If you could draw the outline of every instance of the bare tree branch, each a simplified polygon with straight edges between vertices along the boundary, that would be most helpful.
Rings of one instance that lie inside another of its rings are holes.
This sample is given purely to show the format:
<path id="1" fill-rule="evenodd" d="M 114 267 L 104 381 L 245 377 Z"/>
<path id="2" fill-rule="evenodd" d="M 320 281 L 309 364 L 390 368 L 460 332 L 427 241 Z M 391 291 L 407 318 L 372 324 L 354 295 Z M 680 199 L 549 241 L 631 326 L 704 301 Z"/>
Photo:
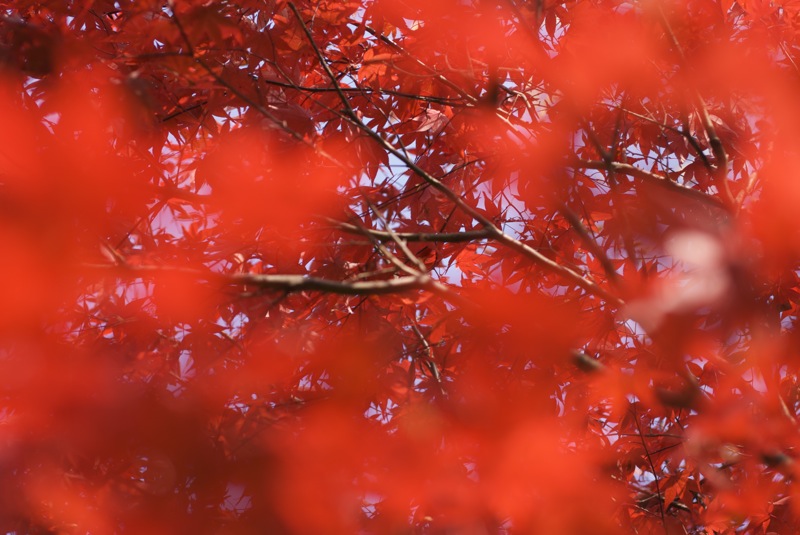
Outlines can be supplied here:
<path id="1" fill-rule="evenodd" d="M 613 295 L 591 280 L 549 258 L 538 251 L 504 232 L 478 210 L 467 203 L 456 193 L 441 181 L 424 170 L 407 156 L 379 134 L 370 128 L 356 115 L 344 93 L 339 89 L 338 94 L 345 109 L 345 116 L 356 126 L 376 141 L 387 151 L 399 159 L 412 171 L 451 201 L 465 213 L 484 226 L 491 238 L 528 258 L 548 270 L 577 285 L 589 293 L 605 300 L 611 305 L 620 306 L 624 303 L 619 297 Z M 288 4 L 302 28 L 327 76 L 335 87 L 339 87 L 338 81 L 325 60 L 324 56 L 314 41 L 310 31 L 293 3 Z"/>
<path id="2" fill-rule="evenodd" d="M 142 276 L 163 273 L 175 273 L 213 282 L 223 285 L 249 286 L 267 290 L 274 290 L 293 293 L 300 292 L 322 292 L 341 295 L 382 295 L 417 290 L 426 290 L 441 294 L 452 294 L 449 289 L 427 275 L 397 277 L 383 280 L 355 281 L 349 282 L 324 279 L 302 275 L 282 274 L 220 273 L 176 266 L 162 266 L 146 265 L 138 266 L 115 264 L 83 264 L 82 268 L 111 272 L 119 276 L 125 275 Z"/>
<path id="3" fill-rule="evenodd" d="M 615 284 L 619 282 L 619 276 L 610 260 L 604 250 L 598 244 L 592 236 L 577 214 L 564 203 L 560 203 L 559 210 L 578 234 L 586 245 L 590 252 L 597 258 L 610 281 Z"/>
<path id="4" fill-rule="evenodd" d="M 450 243 L 467 242 L 485 239 L 491 236 L 490 232 L 485 229 L 459 232 L 440 233 L 412 232 L 393 232 L 400 239 L 407 242 L 439 242 Z M 393 238 L 390 232 L 363 228 L 347 223 L 339 222 L 335 222 L 338 228 L 346 232 L 354 234 L 367 234 L 372 237 L 381 241 L 392 241 Z"/>
<path id="5" fill-rule="evenodd" d="M 736 202 L 729 186 L 727 175 L 729 158 L 712 122 L 705 102 L 699 92 L 694 91 L 694 99 L 697 103 L 698 113 L 706 133 L 711 149 L 716 161 L 714 176 L 716 185 L 722 197 L 723 202 L 731 211 L 736 212 Z M 681 47 L 661 6 L 657 4 L 657 9 L 660 21 L 665 31 L 677 53 L 684 68 L 689 64 Z"/>
<path id="6" fill-rule="evenodd" d="M 272 113 L 266 108 L 246 95 L 242 91 L 215 72 L 211 66 L 199 56 L 195 52 L 193 46 L 180 21 L 174 9 L 171 9 L 171 17 L 177 27 L 181 36 L 185 43 L 189 53 L 196 63 L 206 71 L 215 81 L 228 90 L 234 95 L 263 116 L 278 128 L 286 133 L 299 142 L 311 148 L 318 154 L 327 160 L 340 167 L 345 167 L 339 161 L 296 131 L 289 127 L 286 121 L 282 120 Z"/>
<path id="7" fill-rule="evenodd" d="M 618 162 L 609 162 L 582 160 L 573 160 L 572 165 L 577 168 L 605 170 L 611 169 L 616 172 L 642 179 L 647 182 L 668 189 L 673 192 L 688 196 L 711 206 L 728 211 L 729 209 L 727 205 L 719 199 L 701 191 L 678 184 L 663 176 L 643 170 L 632 165 Z"/>

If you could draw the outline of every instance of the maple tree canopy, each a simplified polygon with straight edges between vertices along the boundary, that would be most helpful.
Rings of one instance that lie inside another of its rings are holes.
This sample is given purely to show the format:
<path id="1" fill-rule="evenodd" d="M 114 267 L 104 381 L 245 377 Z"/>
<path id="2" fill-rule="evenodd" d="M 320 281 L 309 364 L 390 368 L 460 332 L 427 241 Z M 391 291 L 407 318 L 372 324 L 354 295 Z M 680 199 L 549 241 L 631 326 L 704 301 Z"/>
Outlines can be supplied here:
<path id="1" fill-rule="evenodd" d="M 800 3 L 788 0 L 451 0 L 11 1 L 0 8 L 0 494 L 1 533 L 150 534 L 182 533 L 247 534 L 788 534 L 800 531 L 798 468 L 800 248 Z"/>

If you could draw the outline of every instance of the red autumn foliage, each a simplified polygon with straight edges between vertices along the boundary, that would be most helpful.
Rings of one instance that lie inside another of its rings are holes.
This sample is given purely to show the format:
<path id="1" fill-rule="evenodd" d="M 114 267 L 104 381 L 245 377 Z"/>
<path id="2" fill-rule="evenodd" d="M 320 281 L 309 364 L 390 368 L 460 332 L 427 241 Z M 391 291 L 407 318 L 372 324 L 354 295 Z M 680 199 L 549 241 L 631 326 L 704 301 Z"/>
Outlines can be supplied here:
<path id="1" fill-rule="evenodd" d="M 794 1 L 666 0 L 649 2 L 517 0 L 281 0 L 216 1 L 4 1 L 0 17 L 0 310 L 0 533 L 123 533 L 740 534 L 796 533 L 800 528 L 798 470 L 800 251 L 798 224 L 800 6 Z"/>

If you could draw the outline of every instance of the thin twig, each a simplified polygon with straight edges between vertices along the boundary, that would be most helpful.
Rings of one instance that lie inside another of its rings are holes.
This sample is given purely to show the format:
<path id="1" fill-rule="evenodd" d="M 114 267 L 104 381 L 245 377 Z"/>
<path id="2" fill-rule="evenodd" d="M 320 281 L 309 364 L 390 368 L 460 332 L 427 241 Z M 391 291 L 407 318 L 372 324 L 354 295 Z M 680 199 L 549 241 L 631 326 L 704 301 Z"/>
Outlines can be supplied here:
<path id="1" fill-rule="evenodd" d="M 117 264 L 82 264 L 84 268 L 101 271 L 109 271 L 119 275 L 132 275 L 136 276 L 155 275 L 163 273 L 184 275 L 224 285 L 249 286 L 269 290 L 276 290 L 293 293 L 300 292 L 323 292 L 341 295 L 382 295 L 414 290 L 426 290 L 441 294 L 451 294 L 450 290 L 427 275 L 407 276 L 381 280 L 357 281 L 350 282 L 324 279 L 302 275 L 284 274 L 221 273 L 177 266 L 168 266 Z"/>
<path id="2" fill-rule="evenodd" d="M 665 517 L 664 500 L 660 487 L 660 480 L 656 471 L 654 463 L 650 452 L 647 446 L 645 438 L 642 433 L 641 427 L 638 416 L 635 409 L 632 404 L 631 409 L 634 415 L 634 419 L 644 452 L 654 478 L 654 482 L 658 499 L 659 511 L 665 535 L 668 535 L 668 529 Z"/>
<path id="3" fill-rule="evenodd" d="M 465 91 L 456 84 L 409 52 L 390 38 L 382 34 L 368 25 L 363 25 L 366 31 L 378 39 L 387 44 L 402 54 L 407 58 L 426 70 L 438 81 L 451 89 L 468 101 L 474 104 L 478 102 L 478 99 Z"/>
<path id="4" fill-rule="evenodd" d="M 356 126 L 372 138 L 386 150 L 403 162 L 406 166 L 457 206 L 465 213 L 485 227 L 492 238 L 513 250 L 532 260 L 541 266 L 575 284 L 591 294 L 606 300 L 610 305 L 621 306 L 624 302 L 618 297 L 613 295 L 594 282 L 586 278 L 575 271 L 552 260 L 535 249 L 505 233 L 488 218 L 471 206 L 460 196 L 448 187 L 441 181 L 425 171 L 378 133 L 367 126 L 354 112 L 345 94 L 341 90 L 337 92 L 345 110 L 345 116 Z M 332 84 L 338 88 L 339 83 L 329 66 L 297 9 L 292 2 L 288 2 L 290 7 L 308 39 L 319 61 Z"/>
<path id="5" fill-rule="evenodd" d="M 705 101 L 697 91 L 693 91 L 700 118 L 707 135 L 709 144 L 716 161 L 714 176 L 716 185 L 725 205 L 732 211 L 736 212 L 736 202 L 732 194 L 727 177 L 729 158 L 712 122 Z M 685 55 L 660 4 L 656 4 L 660 21 L 676 52 L 685 69 L 688 64 Z"/>
<path id="6" fill-rule="evenodd" d="M 408 93 L 381 88 L 349 87 L 340 87 L 341 91 L 345 93 L 370 94 L 376 94 L 387 95 L 455 107 L 462 107 L 466 106 L 462 99 L 421 95 L 417 95 Z M 316 87 L 306 86 L 274 80 L 262 79 L 261 81 L 265 84 L 295 90 L 302 93 L 317 93 L 336 92 L 336 89 L 332 87 Z"/>
<path id="7" fill-rule="evenodd" d="M 681 128 L 670 125 L 656 119 L 633 111 L 624 107 L 615 105 L 609 105 L 609 107 L 619 110 L 627 114 L 655 125 L 663 129 L 671 131 L 685 138 L 695 151 L 698 157 L 703 163 L 706 168 L 713 171 L 713 167 L 704 152 L 704 150 L 695 136 L 694 137 L 685 125 Z"/>
<path id="8" fill-rule="evenodd" d="M 390 235 L 392 239 L 406 256 L 415 266 L 419 273 L 425 273 L 427 269 L 426 265 L 409 249 L 407 245 L 391 228 L 387 220 L 377 207 L 365 197 L 368 204 L 372 210 L 380 220 L 386 230 Z"/>
<path id="9" fill-rule="evenodd" d="M 590 253 L 597 258 L 610 281 L 616 285 L 619 281 L 619 276 L 609 258 L 603 249 L 593 238 L 590 233 L 577 214 L 564 203 L 560 203 L 559 210 L 578 234 L 586 245 Z"/>
<path id="10" fill-rule="evenodd" d="M 421 342 L 426 352 L 427 356 L 425 360 L 425 364 L 434 380 L 437 383 L 440 393 L 444 395 L 446 394 L 442 384 L 441 375 L 437 365 L 435 364 L 433 349 L 426 337 L 423 334 L 415 321 L 410 325 Z"/>
<path id="11" fill-rule="evenodd" d="M 189 53 L 197 64 L 205 70 L 218 83 L 223 86 L 239 99 L 265 117 L 272 123 L 298 141 L 309 147 L 322 157 L 340 167 L 346 167 L 329 154 L 296 131 L 289 127 L 287 121 L 282 120 L 270 112 L 267 108 L 256 102 L 241 91 L 235 86 L 227 81 L 214 71 L 211 66 L 196 54 L 191 42 L 182 25 L 177 15 L 173 6 L 171 10 L 171 17 L 176 25 Z"/>
<path id="12" fill-rule="evenodd" d="M 440 233 L 412 232 L 393 232 L 397 237 L 406 242 L 435 242 L 452 243 L 467 242 L 489 238 L 490 233 L 485 229 L 471 231 Z M 390 232 L 363 228 L 348 223 L 338 222 L 334 222 L 338 228 L 346 232 L 356 234 L 367 234 L 381 241 L 389 241 L 393 240 Z"/>
<path id="13" fill-rule="evenodd" d="M 729 211 L 729 207 L 719 199 L 704 192 L 681 185 L 663 176 L 643 170 L 632 165 L 618 162 L 609 162 L 582 160 L 573 160 L 572 165 L 577 168 L 605 170 L 612 169 L 613 171 L 642 179 L 649 183 L 663 187 L 677 193 L 691 197 L 708 205 L 717 208 Z"/>
<path id="14" fill-rule="evenodd" d="M 587 120 L 583 120 L 584 127 L 588 135 L 590 140 L 597 150 L 606 166 L 608 186 L 613 199 L 613 204 L 612 208 L 623 224 L 624 231 L 622 237 L 625 250 L 631 263 L 638 269 L 638 264 L 635 244 L 632 238 L 630 221 L 622 203 L 622 199 L 617 186 L 616 172 L 611 164 L 616 160 L 616 150 L 615 152 L 616 138 L 612 143 L 612 147 L 610 151 L 606 150 L 596 133 Z M 620 128 L 615 128 L 615 138 Z"/>

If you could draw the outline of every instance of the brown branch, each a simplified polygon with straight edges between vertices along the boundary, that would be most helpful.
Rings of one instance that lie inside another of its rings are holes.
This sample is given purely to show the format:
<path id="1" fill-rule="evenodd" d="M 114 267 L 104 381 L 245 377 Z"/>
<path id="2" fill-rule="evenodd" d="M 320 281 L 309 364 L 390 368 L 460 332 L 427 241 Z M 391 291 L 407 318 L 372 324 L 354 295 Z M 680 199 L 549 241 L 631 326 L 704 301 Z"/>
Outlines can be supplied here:
<path id="1" fill-rule="evenodd" d="M 670 125 L 651 117 L 641 114 L 620 106 L 614 105 L 609 105 L 609 107 L 619 110 L 627 114 L 655 125 L 663 129 L 671 131 L 686 139 L 695 151 L 698 157 L 703 163 L 706 168 L 713 171 L 713 167 L 705 154 L 703 149 L 696 137 L 692 135 L 688 128 L 685 124 L 680 128 Z"/>
<path id="2" fill-rule="evenodd" d="M 622 235 L 624 247 L 628 257 L 634 267 L 637 267 L 637 259 L 635 243 L 633 240 L 631 232 L 631 225 L 627 214 L 622 205 L 622 200 L 617 187 L 616 172 L 611 164 L 616 158 L 616 138 L 619 132 L 619 120 L 622 116 L 620 112 L 614 134 L 611 150 L 607 151 L 601 142 L 597 134 L 587 120 L 581 120 L 590 140 L 600 155 L 605 165 L 607 173 L 607 181 L 613 201 L 612 207 L 616 217 L 619 217 L 623 224 L 625 231 Z"/>
<path id="3" fill-rule="evenodd" d="M 207 73 L 213 77 L 216 82 L 223 86 L 242 101 L 265 117 L 272 123 L 298 141 L 312 148 L 325 158 L 335 162 L 337 162 L 332 156 L 328 155 L 296 131 L 290 128 L 285 120 L 282 120 L 273 114 L 265 107 L 256 102 L 223 78 L 212 69 L 211 66 L 200 58 L 195 58 L 195 62 L 203 68 Z"/>
<path id="4" fill-rule="evenodd" d="M 658 499 L 658 503 L 660 516 L 665 535 L 668 535 L 668 528 L 666 523 L 664 505 L 664 500 L 659 478 L 652 456 L 655 452 L 651 453 L 648 447 L 644 436 L 643 436 L 638 414 L 636 413 L 635 406 L 631 404 L 630 408 L 633 413 L 635 425 L 648 463 L 654 478 L 654 482 Z"/>
<path id="5" fill-rule="evenodd" d="M 732 211 L 736 212 L 736 203 L 731 191 L 727 176 L 729 158 L 712 122 L 705 101 L 696 89 L 693 96 L 697 104 L 698 112 L 709 142 L 710 147 L 716 161 L 715 170 L 713 174 L 717 188 L 725 205 Z M 687 68 L 688 63 L 682 48 L 675 35 L 660 5 L 658 5 L 657 9 L 662 27 L 670 40 L 678 55 L 682 65 Z"/>
<path id="6" fill-rule="evenodd" d="M 467 242 L 489 238 L 490 234 L 486 229 L 469 231 L 445 233 L 405 232 L 393 232 L 400 239 L 407 242 L 437 242 L 452 243 Z M 392 236 L 390 232 L 363 228 L 347 223 L 336 222 L 337 227 L 346 232 L 354 234 L 366 234 L 380 241 L 392 241 Z"/>
<path id="7" fill-rule="evenodd" d="M 461 97 L 474 104 L 479 100 L 465 91 L 459 86 L 409 52 L 390 38 L 382 34 L 368 25 L 363 25 L 366 31 L 381 41 L 387 44 L 402 54 L 407 58 L 426 70 L 439 82 L 453 90 Z M 353 21 L 356 24 L 360 25 L 361 23 Z"/>
<path id="8" fill-rule="evenodd" d="M 269 120 L 274 125 L 292 137 L 292 138 L 309 147 L 322 157 L 340 167 L 345 167 L 332 156 L 306 138 L 302 135 L 289 127 L 287 121 L 279 119 L 266 108 L 249 97 L 214 71 L 210 65 L 197 55 L 173 7 L 171 13 L 171 17 L 176 25 L 189 53 L 196 63 L 201 67 L 218 83 L 227 89 L 235 96 Z"/>
<path id="9" fill-rule="evenodd" d="M 452 98 L 420 95 L 413 94 L 381 88 L 376 89 L 360 87 L 340 87 L 342 92 L 347 93 L 370 94 L 376 94 L 387 95 L 445 105 L 453 107 L 465 106 L 462 100 Z M 263 83 L 287 89 L 293 89 L 302 93 L 317 93 L 336 92 L 336 89 L 332 87 L 314 87 L 301 85 L 273 80 L 262 79 Z"/>
<path id="10" fill-rule="evenodd" d="M 416 272 L 409 273 L 416 275 L 424 273 L 428 270 L 424 262 L 417 257 L 409 248 L 406 242 L 399 237 L 391 228 L 388 221 L 380 210 L 365 196 L 364 198 L 372 210 L 379 219 L 390 235 L 393 241 L 413 264 L 416 268 Z"/>
<path id="11" fill-rule="evenodd" d="M 432 347 L 427 339 L 420 330 L 415 320 L 411 325 L 411 327 L 421 342 L 427 357 L 424 362 L 435 382 L 438 384 L 439 394 L 446 395 L 442 382 L 441 375 L 437 365 L 436 366 L 435 358 Z"/>
<path id="12" fill-rule="evenodd" d="M 692 135 L 689 128 L 688 120 L 685 116 L 682 121 L 682 127 L 679 131 L 687 140 L 703 163 L 704 167 L 713 174 L 715 170 L 709 159 L 705 154 L 704 149 L 696 137 Z"/>
<path id="13" fill-rule="evenodd" d="M 304 32 L 308 41 L 312 47 L 324 71 L 331 81 L 336 92 L 345 109 L 346 113 L 355 120 L 358 120 L 356 115 L 341 87 L 336 77 L 327 63 L 324 56 L 314 40 L 310 30 L 303 20 L 301 15 L 294 3 L 290 1 L 288 5 Z"/>
<path id="14" fill-rule="evenodd" d="M 168 201 L 171 199 L 178 199 L 189 203 L 198 204 L 207 204 L 213 200 L 213 196 L 199 194 L 171 185 L 165 186 L 155 186 L 150 189 L 163 201 Z"/>
<path id="15" fill-rule="evenodd" d="M 180 108 L 173 112 L 159 119 L 162 122 L 167 122 L 179 116 L 193 111 L 197 109 L 202 108 L 207 102 L 203 101 L 192 105 L 185 108 Z"/>
<path id="16" fill-rule="evenodd" d="M 353 110 L 346 96 L 341 90 L 338 80 L 331 70 L 299 12 L 292 2 L 288 2 L 290 7 L 301 26 L 326 74 L 334 86 L 340 88 L 337 92 L 345 110 L 344 117 L 373 139 L 387 151 L 404 163 L 412 171 L 442 194 L 465 213 L 485 227 L 489 237 L 524 256 L 553 273 L 557 274 L 593 295 L 599 297 L 616 306 L 621 306 L 624 302 L 584 276 L 552 260 L 535 249 L 505 233 L 488 218 L 464 201 L 464 199 L 438 179 L 421 168 L 405 154 L 364 123 Z"/>
<path id="17" fill-rule="evenodd" d="M 535 249 L 524 243 L 506 234 L 496 227 L 492 226 L 488 228 L 491 232 L 493 238 L 504 245 L 530 259 L 551 272 L 562 277 L 583 289 L 590 294 L 594 295 L 603 299 L 613 306 L 620 306 L 624 305 L 623 300 L 609 292 L 594 282 L 584 277 L 575 271 L 552 260 Z"/>
<path id="18" fill-rule="evenodd" d="M 177 28 L 182 39 L 186 45 L 188 53 L 191 57 L 195 57 L 195 51 L 193 46 L 181 22 L 176 13 L 175 8 L 174 1 L 169 1 L 168 5 L 171 12 L 171 17 L 175 24 Z"/>
<path id="19" fill-rule="evenodd" d="M 701 191 L 674 182 L 663 176 L 643 170 L 632 165 L 618 162 L 611 162 L 580 160 L 573 160 L 572 166 L 578 168 L 604 170 L 612 169 L 615 172 L 639 178 L 647 182 L 667 189 L 673 192 L 688 196 L 711 206 L 728 211 L 729 207 L 719 199 Z"/>
<path id="20" fill-rule="evenodd" d="M 130 275 L 137 276 L 152 275 L 161 273 L 180 274 L 217 283 L 221 285 L 249 286 L 261 289 L 292 293 L 303 292 L 322 292 L 341 295 L 380 295 L 397 293 L 415 290 L 425 290 L 448 295 L 453 294 L 448 288 L 426 275 L 397 277 L 392 279 L 347 282 L 324 279 L 302 275 L 284 274 L 220 273 L 176 266 L 161 266 L 149 265 L 135 266 L 124 264 L 83 264 L 83 268 L 101 271 L 110 271 L 117 275 Z"/>
<path id="21" fill-rule="evenodd" d="M 589 250 L 589 252 L 597 258 L 608 278 L 611 282 L 616 284 L 619 280 L 619 276 L 609 258 L 603 249 L 598 244 L 592 236 L 577 214 L 564 203 L 560 203 L 559 210 L 578 234 Z"/>

